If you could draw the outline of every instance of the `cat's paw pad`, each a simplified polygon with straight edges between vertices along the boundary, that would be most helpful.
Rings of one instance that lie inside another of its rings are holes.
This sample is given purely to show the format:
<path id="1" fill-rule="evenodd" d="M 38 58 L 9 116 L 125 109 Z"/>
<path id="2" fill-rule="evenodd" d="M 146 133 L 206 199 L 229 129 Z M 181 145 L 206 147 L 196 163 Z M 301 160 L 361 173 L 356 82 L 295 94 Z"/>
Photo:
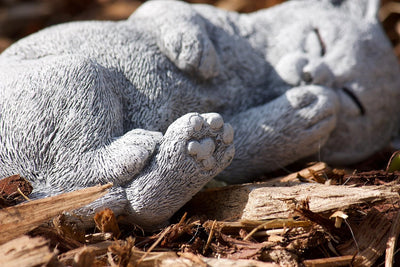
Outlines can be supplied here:
<path id="1" fill-rule="evenodd" d="M 224 122 L 222 117 L 216 113 L 205 113 L 198 116 L 204 119 L 201 131 L 199 131 L 200 135 L 194 136 L 195 140 L 188 141 L 188 153 L 198 161 L 201 163 L 205 170 L 211 170 L 217 166 L 223 166 L 228 164 L 232 160 L 234 153 L 233 139 L 234 135 L 233 129 L 230 124 Z M 203 138 L 200 138 L 202 134 Z"/>
<path id="2" fill-rule="evenodd" d="M 166 133 L 166 138 L 177 138 L 185 142 L 186 140 L 186 154 L 192 158 L 191 161 L 196 164 L 200 171 L 204 171 L 213 173 L 217 173 L 227 166 L 231 161 L 234 155 L 234 149 L 233 140 L 234 136 L 233 129 L 230 124 L 224 122 L 222 117 L 216 113 L 207 113 L 203 114 L 191 113 L 180 118 L 172 124 Z"/>
<path id="3" fill-rule="evenodd" d="M 206 114 L 202 114 L 202 116 L 205 120 L 211 129 L 216 130 L 217 130 L 221 129 L 224 124 L 224 122 L 222 116 L 217 113 L 204 113 Z"/>
<path id="4" fill-rule="evenodd" d="M 215 159 L 213 156 L 213 154 L 215 150 L 215 145 L 214 141 L 210 138 L 207 138 L 200 141 L 190 141 L 188 144 L 188 151 L 190 155 L 194 157 L 199 161 L 201 161 L 205 169 L 208 170 L 212 168 L 212 167 L 215 163 Z"/>

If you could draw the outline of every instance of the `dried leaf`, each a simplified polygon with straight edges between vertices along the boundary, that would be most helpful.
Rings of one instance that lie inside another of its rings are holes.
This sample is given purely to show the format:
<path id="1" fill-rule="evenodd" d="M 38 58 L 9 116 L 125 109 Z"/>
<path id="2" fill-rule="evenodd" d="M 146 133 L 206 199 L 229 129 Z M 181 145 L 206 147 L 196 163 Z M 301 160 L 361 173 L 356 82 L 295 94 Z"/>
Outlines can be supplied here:
<path id="1" fill-rule="evenodd" d="M 114 237 L 118 238 L 120 235 L 120 230 L 115 216 L 112 210 L 107 208 L 108 209 L 106 209 L 95 214 L 94 219 L 97 228 L 103 233 L 109 232 L 113 233 Z"/>
<path id="2" fill-rule="evenodd" d="M 27 199 L 24 198 L 31 193 L 33 189 L 32 185 L 27 180 L 23 178 L 18 175 L 14 175 L 9 177 L 1 179 L 0 182 L 0 208 L 11 206 L 23 201 Z"/>

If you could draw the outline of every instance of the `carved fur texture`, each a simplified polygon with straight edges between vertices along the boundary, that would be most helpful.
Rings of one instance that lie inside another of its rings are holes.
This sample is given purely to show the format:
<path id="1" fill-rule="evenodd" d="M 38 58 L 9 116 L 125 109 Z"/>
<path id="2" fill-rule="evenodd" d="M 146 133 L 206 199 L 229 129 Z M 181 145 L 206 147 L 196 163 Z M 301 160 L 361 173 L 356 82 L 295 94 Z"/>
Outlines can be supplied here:
<path id="1" fill-rule="evenodd" d="M 0 55 L 0 177 L 19 173 L 34 184 L 36 198 L 100 183 L 113 182 L 115 186 L 108 195 L 80 212 L 91 213 L 102 207 L 111 207 L 117 214 L 126 213 L 130 221 L 148 229 L 160 227 L 185 203 L 211 179 L 216 176 L 230 183 L 246 182 L 263 173 L 275 170 L 303 158 L 314 155 L 329 163 L 349 164 L 362 160 L 385 146 L 396 131 L 399 121 L 400 69 L 390 45 L 376 18 L 378 1 L 350 0 L 346 1 L 308 0 L 288 2 L 272 8 L 249 14 L 239 14 L 204 5 L 193 5 L 176 1 L 151 1 L 144 3 L 127 21 L 113 22 L 90 21 L 69 23 L 51 27 L 20 40 Z"/>

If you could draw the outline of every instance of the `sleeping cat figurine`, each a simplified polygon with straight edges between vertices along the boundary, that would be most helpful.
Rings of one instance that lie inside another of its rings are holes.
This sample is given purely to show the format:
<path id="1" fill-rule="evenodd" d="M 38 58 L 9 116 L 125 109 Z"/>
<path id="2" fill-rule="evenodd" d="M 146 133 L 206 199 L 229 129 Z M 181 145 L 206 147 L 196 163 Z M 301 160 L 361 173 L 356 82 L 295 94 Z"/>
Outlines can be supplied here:
<path id="1" fill-rule="evenodd" d="M 385 146 L 396 131 L 399 121 L 400 69 L 391 47 L 376 17 L 379 2 L 375 1 L 347 0 L 310 0 L 288 2 L 272 8 L 249 14 L 229 12 L 206 5 L 193 5 L 176 1 L 150 1 L 145 3 L 124 22 L 74 22 L 51 27 L 20 40 L 0 55 L 0 177 L 18 173 L 27 178 L 35 188 L 33 197 L 38 198 L 110 181 L 115 185 L 107 195 L 80 211 L 89 215 L 102 207 L 108 207 L 118 214 L 126 214 L 131 222 L 148 229 L 160 227 L 214 176 L 231 183 L 247 182 L 261 174 L 278 169 L 305 157 L 317 155 L 324 161 L 334 164 L 348 164 L 362 160 Z"/>

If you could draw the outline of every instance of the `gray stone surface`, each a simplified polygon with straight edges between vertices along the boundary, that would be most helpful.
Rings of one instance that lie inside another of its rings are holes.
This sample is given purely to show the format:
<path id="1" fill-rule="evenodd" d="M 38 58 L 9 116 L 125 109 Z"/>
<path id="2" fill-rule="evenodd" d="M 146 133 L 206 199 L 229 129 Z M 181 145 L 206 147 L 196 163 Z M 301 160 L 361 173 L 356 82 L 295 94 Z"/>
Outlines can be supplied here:
<path id="1" fill-rule="evenodd" d="M 51 27 L 21 40 L 0 55 L 0 177 L 20 173 L 34 184 L 36 198 L 100 183 L 113 182 L 115 186 L 108 195 L 80 212 L 90 212 L 106 206 L 110 207 L 117 213 L 127 213 L 131 221 L 149 229 L 161 226 L 210 179 L 216 176 L 231 183 L 250 181 L 259 174 L 278 169 L 312 154 L 329 163 L 353 163 L 361 160 L 385 146 L 396 131 L 399 120 L 400 69 L 376 17 L 378 2 L 357 0 L 339 1 L 324 1 L 311 0 L 289 2 L 276 7 L 249 14 L 239 14 L 204 5 L 193 5 L 172 1 L 151 1 L 144 4 L 125 22 L 76 22 Z"/>

